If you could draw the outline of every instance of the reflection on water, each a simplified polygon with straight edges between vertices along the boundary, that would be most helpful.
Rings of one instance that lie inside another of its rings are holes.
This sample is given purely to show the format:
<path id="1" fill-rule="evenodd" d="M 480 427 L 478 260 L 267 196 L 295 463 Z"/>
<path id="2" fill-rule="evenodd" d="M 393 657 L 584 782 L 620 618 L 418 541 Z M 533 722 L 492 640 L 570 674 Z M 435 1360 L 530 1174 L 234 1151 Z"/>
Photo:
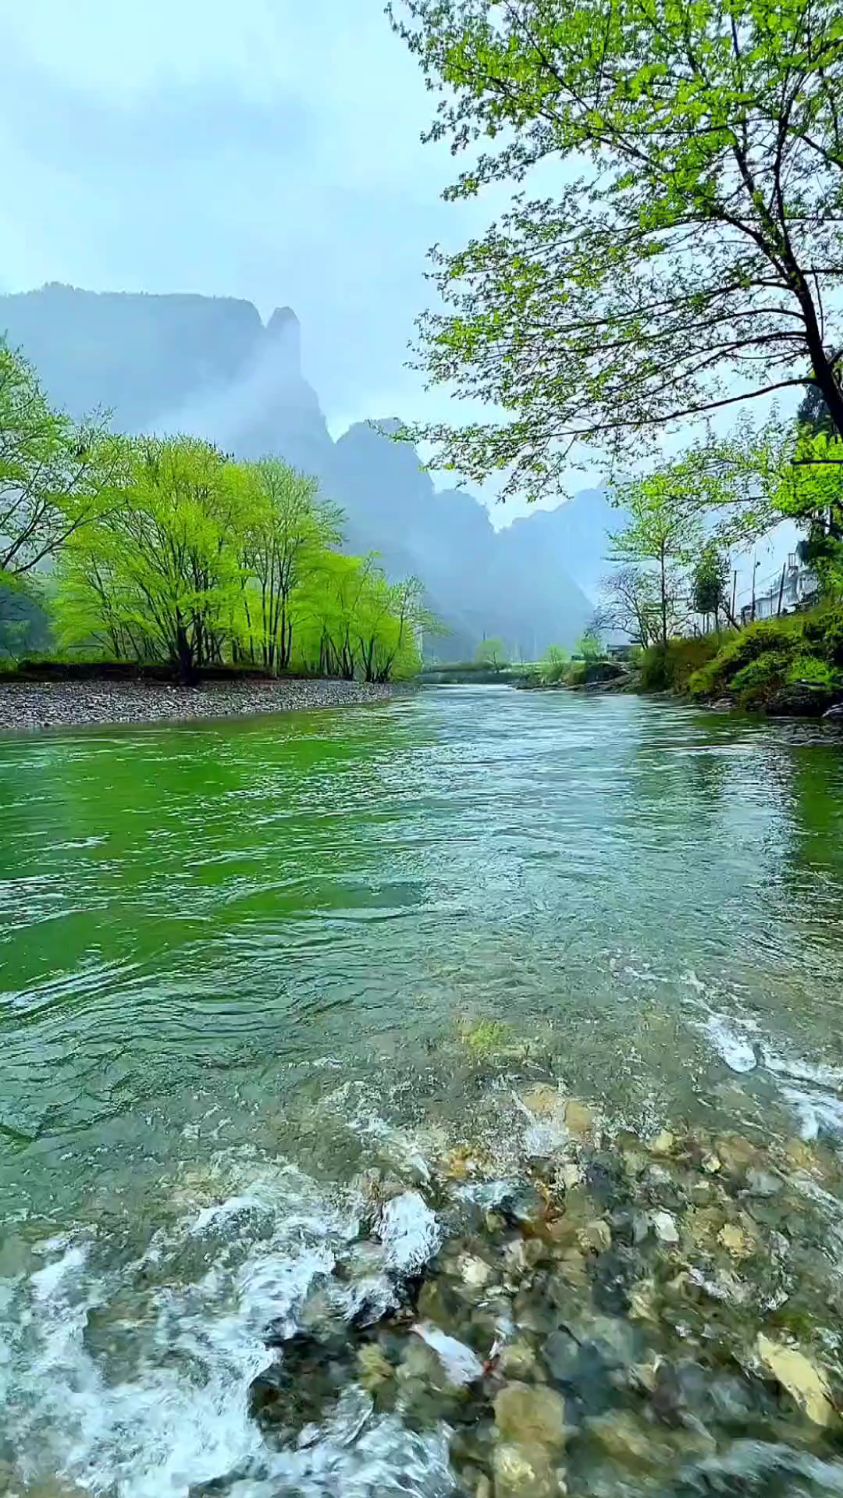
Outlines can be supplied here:
<path id="1" fill-rule="evenodd" d="M 260 1368 L 264 1324 L 295 1298 L 288 1277 L 308 1276 L 357 1220 L 353 1184 L 375 1162 L 422 1186 L 434 1163 L 484 1141 L 503 1158 L 525 1120 L 512 1103 L 513 1089 L 546 1081 L 587 1102 L 613 1128 L 735 1131 L 782 1150 L 799 1138 L 833 1154 L 843 1125 L 843 743 L 831 730 L 717 717 L 635 700 L 470 688 L 433 691 L 385 707 L 196 727 L 10 739 L 0 742 L 0 1199 L 12 1227 L 0 1250 L 0 1317 L 15 1345 L 0 1371 L 25 1414 L 4 1461 L 30 1463 L 33 1484 L 64 1472 L 100 1492 L 160 1498 L 221 1474 L 261 1436 L 242 1409 L 242 1389 Z M 334 1478 L 280 1468 L 247 1493 L 389 1491 L 387 1447 L 396 1442 L 420 1474 L 395 1491 L 449 1492 L 447 1452 L 439 1427 L 419 1436 L 410 1458 L 394 1414 L 323 1458 Z M 216 1202 L 256 1198 L 248 1213 L 198 1248 L 188 1225 Z M 154 1326 L 136 1275 L 151 1263 L 167 1263 L 168 1306 L 157 1296 Z M 45 1380 L 59 1404 L 78 1403 L 79 1431 L 43 1402 Z"/>

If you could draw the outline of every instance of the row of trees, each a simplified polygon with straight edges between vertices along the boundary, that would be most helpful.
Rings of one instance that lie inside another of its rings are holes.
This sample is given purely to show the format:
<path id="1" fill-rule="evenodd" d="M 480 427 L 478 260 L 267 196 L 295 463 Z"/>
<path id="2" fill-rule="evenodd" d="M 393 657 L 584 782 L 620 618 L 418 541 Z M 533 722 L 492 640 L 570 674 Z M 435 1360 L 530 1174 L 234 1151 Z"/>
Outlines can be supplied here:
<path id="1" fill-rule="evenodd" d="M 7 589 L 39 589 L 46 600 L 60 646 L 98 646 L 118 659 L 173 663 L 183 681 L 192 681 L 203 667 L 247 663 L 271 673 L 298 668 L 377 682 L 418 668 L 422 630 L 431 626 L 417 579 L 392 585 L 374 560 L 342 554 L 342 512 L 319 498 L 317 483 L 276 459 L 239 464 L 209 444 L 190 437 L 130 439 L 113 435 L 99 418 L 80 426 L 51 409 L 29 364 L 0 345 L 0 577 Z"/>
<path id="2" fill-rule="evenodd" d="M 795 422 L 783 421 L 775 412 L 760 429 L 745 421 L 729 438 L 716 439 L 710 435 L 641 479 L 614 485 L 612 498 L 627 511 L 627 524 L 611 538 L 611 558 L 620 565 L 604 581 L 604 598 L 596 621 L 599 627 L 619 629 L 641 644 L 667 643 L 670 636 L 687 630 L 690 620 L 700 615 L 718 627 L 723 622 L 735 627 L 731 553 L 736 547 L 740 553 L 788 519 L 802 529 L 801 558 L 815 572 L 822 595 L 833 600 L 843 597 L 843 443 L 834 431 L 823 404 L 810 396 L 802 404 Z"/>
<path id="3" fill-rule="evenodd" d="M 443 308 L 420 319 L 417 356 L 430 378 L 498 414 L 492 421 L 414 429 L 406 435 L 432 443 L 435 463 L 481 481 L 503 474 L 503 492 L 535 497 L 563 489 L 571 467 L 596 448 L 630 521 L 614 540 L 613 609 L 642 641 L 663 640 L 680 624 L 681 605 L 728 618 L 724 557 L 787 517 L 803 526 L 807 553 L 828 592 L 843 591 L 843 298 L 843 0 L 584 0 L 559 5 L 540 0 L 393 0 L 393 23 L 417 58 L 440 104 L 429 135 L 469 158 L 446 197 L 473 197 L 493 183 L 512 187 L 511 207 L 487 232 L 456 252 L 433 251 L 433 276 Z M 808 387 L 799 422 L 745 419 L 727 439 L 706 435 L 671 463 L 656 458 L 667 432 Z M 624 483 L 618 474 L 633 462 L 638 473 L 656 456 L 654 470 Z M 541 190 L 529 192 L 538 168 Z"/>

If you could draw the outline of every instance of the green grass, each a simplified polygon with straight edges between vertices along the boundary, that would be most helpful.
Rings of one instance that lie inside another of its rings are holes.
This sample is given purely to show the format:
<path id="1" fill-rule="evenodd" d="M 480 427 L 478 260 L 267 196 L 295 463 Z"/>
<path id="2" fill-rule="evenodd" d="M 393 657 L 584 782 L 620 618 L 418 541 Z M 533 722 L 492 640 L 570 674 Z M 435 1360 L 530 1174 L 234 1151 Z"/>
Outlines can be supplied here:
<path id="1" fill-rule="evenodd" d="M 757 622 L 741 632 L 728 636 L 717 651 L 691 674 L 687 687 L 693 697 L 702 700 L 718 696 L 728 696 L 747 708 L 764 708 L 774 703 L 776 696 L 788 688 L 797 689 L 804 686 L 815 693 L 817 706 L 843 692 L 843 604 L 825 606 L 808 614 Z"/>
<path id="2" fill-rule="evenodd" d="M 706 636 L 671 639 L 666 646 L 654 645 L 647 648 L 642 654 L 640 689 L 645 692 L 666 691 L 686 693 L 691 676 L 707 665 L 730 637 L 722 633 L 714 633 Z"/>

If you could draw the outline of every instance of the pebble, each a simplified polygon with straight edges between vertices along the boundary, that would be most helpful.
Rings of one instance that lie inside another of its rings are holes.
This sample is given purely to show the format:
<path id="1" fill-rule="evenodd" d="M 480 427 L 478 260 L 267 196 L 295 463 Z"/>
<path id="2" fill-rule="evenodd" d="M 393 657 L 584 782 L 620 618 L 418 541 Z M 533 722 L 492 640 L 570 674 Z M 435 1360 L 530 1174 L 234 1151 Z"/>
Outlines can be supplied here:
<path id="1" fill-rule="evenodd" d="M 397 691 L 392 685 L 328 679 L 293 679 L 275 680 L 258 678 L 241 681 L 207 681 L 192 689 L 155 681 L 19 681 L 0 683 L 0 729 L 22 731 L 104 724 L 179 721 L 356 705 L 388 701 Z"/>
<path id="2" fill-rule="evenodd" d="M 657 1211 L 652 1214 L 652 1222 L 654 1231 L 660 1242 L 669 1245 L 679 1244 L 679 1230 L 675 1218 L 669 1213 L 665 1211 Z"/>

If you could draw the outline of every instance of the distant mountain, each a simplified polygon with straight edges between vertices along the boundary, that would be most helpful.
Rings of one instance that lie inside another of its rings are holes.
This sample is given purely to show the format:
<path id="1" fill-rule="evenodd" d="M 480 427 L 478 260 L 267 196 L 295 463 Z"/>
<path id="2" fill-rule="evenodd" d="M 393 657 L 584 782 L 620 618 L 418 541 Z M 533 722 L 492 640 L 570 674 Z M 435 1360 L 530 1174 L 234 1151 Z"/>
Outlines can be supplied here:
<path id="1" fill-rule="evenodd" d="M 37 291 L 0 297 L 0 330 L 34 362 L 52 400 L 78 417 L 96 407 L 110 410 L 115 427 L 128 432 L 187 432 L 208 438 L 243 459 L 275 453 L 318 478 L 324 493 L 345 509 L 348 550 L 379 553 L 392 576 L 414 573 L 424 581 L 432 607 L 443 617 L 452 633 L 436 645 L 440 655 L 453 659 L 472 652 L 483 636 L 502 636 L 513 651 L 534 659 L 551 643 L 572 644 L 586 624 L 603 564 L 608 507 L 600 490 L 585 491 L 553 512 L 538 512 L 496 533 L 484 505 L 462 490 L 436 491 L 412 447 L 390 440 L 397 421 L 356 425 L 332 442 L 316 395 L 301 373 L 299 323 L 290 308 L 277 309 L 265 326 L 253 304 L 235 299 L 173 294 L 94 293 L 54 284 Z"/>

